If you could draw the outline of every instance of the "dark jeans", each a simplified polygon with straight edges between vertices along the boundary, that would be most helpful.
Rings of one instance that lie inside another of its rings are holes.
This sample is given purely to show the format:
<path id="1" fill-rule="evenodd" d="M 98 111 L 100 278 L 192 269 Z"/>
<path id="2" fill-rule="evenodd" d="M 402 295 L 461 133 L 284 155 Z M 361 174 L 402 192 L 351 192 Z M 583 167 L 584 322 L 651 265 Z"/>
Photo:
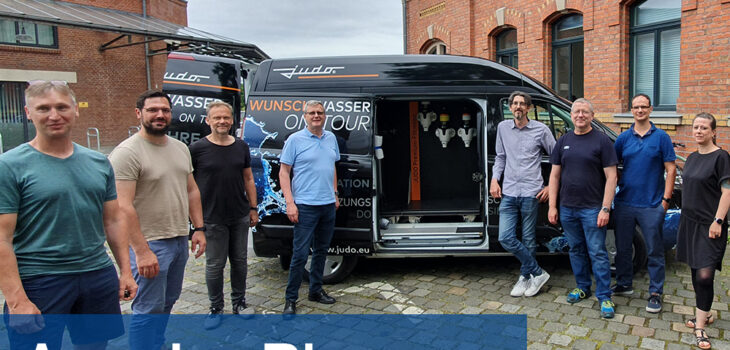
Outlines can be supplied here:
<path id="1" fill-rule="evenodd" d="M 641 229 L 647 245 L 648 259 L 648 269 L 650 280 L 649 293 L 663 294 L 663 287 L 665 279 L 665 260 L 662 234 L 665 212 L 661 205 L 655 208 L 640 208 L 617 204 L 614 211 L 616 221 L 615 238 L 617 253 L 615 260 L 616 270 L 616 283 L 621 286 L 632 286 L 633 275 L 632 252 L 632 246 L 634 231 L 637 224 Z"/>
<path id="2" fill-rule="evenodd" d="M 227 258 L 231 263 L 230 276 L 232 290 L 231 299 L 233 304 L 245 301 L 245 296 L 247 272 L 247 253 L 249 218 L 246 217 L 232 224 L 218 224 L 206 223 L 207 230 L 205 234 L 207 243 L 206 254 L 206 281 L 211 307 L 222 309 L 224 305 L 223 290 L 223 274 Z"/>
<path id="3" fill-rule="evenodd" d="M 298 297 L 298 291 L 302 281 L 305 266 L 311 246 L 312 250 L 312 261 L 310 271 L 310 281 L 309 293 L 313 294 L 322 290 L 322 278 L 327 252 L 334 232 L 335 212 L 335 203 L 324 205 L 310 205 L 298 204 L 298 223 L 294 225 L 293 251 L 285 297 L 288 301 L 296 301 Z"/>

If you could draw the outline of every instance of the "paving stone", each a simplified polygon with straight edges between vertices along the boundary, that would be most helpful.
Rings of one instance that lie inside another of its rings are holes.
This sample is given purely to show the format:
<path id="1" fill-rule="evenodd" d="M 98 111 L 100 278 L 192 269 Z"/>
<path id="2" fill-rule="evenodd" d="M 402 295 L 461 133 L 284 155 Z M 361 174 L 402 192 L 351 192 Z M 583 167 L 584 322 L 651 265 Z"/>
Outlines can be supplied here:
<path id="1" fill-rule="evenodd" d="M 605 343 L 601 345 L 600 350 L 624 350 L 624 347 L 616 344 L 606 343 Z"/>
<path id="2" fill-rule="evenodd" d="M 616 332 L 622 334 L 627 334 L 629 331 L 630 326 L 629 326 L 625 324 L 614 322 L 608 322 L 607 326 L 607 330 L 614 332 Z"/>
<path id="3" fill-rule="evenodd" d="M 650 337 L 654 336 L 655 331 L 653 328 L 649 328 L 641 326 L 633 326 L 632 329 L 631 334 L 634 335 L 641 337 Z"/>
<path id="4" fill-rule="evenodd" d="M 576 339 L 573 344 L 572 349 L 579 350 L 592 350 L 596 349 L 597 345 L 598 344 L 594 342 L 589 340 L 583 339 Z"/>
<path id="5" fill-rule="evenodd" d="M 548 344 L 554 344 L 563 346 L 567 346 L 572 342 L 572 338 L 566 335 L 554 333 L 550 336 L 548 340 Z"/>
<path id="6" fill-rule="evenodd" d="M 671 327 L 671 323 L 667 321 L 658 319 L 650 319 L 649 322 L 649 327 L 657 329 L 669 330 Z"/>
<path id="7" fill-rule="evenodd" d="M 665 348 L 665 342 L 663 341 L 650 338 L 642 338 L 640 346 L 642 349 L 659 350 L 664 350 Z"/>
<path id="8" fill-rule="evenodd" d="M 615 339 L 615 343 L 620 344 L 627 346 L 634 346 L 638 345 L 639 339 L 639 337 L 633 335 L 623 334 L 617 334 Z"/>
<path id="9" fill-rule="evenodd" d="M 538 343 L 532 343 L 534 344 L 530 344 L 527 348 L 529 350 L 552 350 L 553 348 L 552 346 L 544 344 Z"/>
<path id="10" fill-rule="evenodd" d="M 676 342 L 679 338 L 679 333 L 668 330 L 661 329 L 657 329 L 654 334 L 654 338 L 661 340 Z"/>
<path id="11" fill-rule="evenodd" d="M 565 324 L 554 322 L 548 322 L 543 326 L 543 330 L 554 333 L 560 333 L 564 332 L 568 328 Z"/>
<path id="12" fill-rule="evenodd" d="M 570 325 L 565 333 L 572 336 L 579 337 L 584 337 L 588 334 L 590 330 L 589 328 L 572 325 L 571 326 Z"/>
<path id="13" fill-rule="evenodd" d="M 643 326 L 646 318 L 634 316 L 625 316 L 623 320 L 623 322 L 630 325 Z"/>
<path id="14" fill-rule="evenodd" d="M 609 342 L 613 341 L 614 333 L 603 330 L 593 330 L 590 334 L 590 339 L 595 340 L 601 342 Z"/>

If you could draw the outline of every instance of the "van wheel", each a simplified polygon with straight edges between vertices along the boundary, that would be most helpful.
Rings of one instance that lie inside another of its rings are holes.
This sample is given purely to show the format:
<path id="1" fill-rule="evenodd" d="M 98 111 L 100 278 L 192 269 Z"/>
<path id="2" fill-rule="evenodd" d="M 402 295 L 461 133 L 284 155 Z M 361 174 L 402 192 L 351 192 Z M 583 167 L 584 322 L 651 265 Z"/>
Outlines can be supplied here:
<path id="1" fill-rule="evenodd" d="M 346 256 L 328 255 L 326 258 L 323 276 L 323 284 L 334 284 L 343 281 L 352 272 L 356 265 L 358 260 L 358 256 Z M 311 254 L 305 266 L 304 280 L 309 281 L 309 273 L 311 265 Z"/>
<path id="2" fill-rule="evenodd" d="M 633 270 L 635 274 L 644 268 L 647 262 L 647 251 L 646 244 L 640 229 L 637 227 L 634 233 L 632 245 L 632 254 Z M 615 233 L 614 229 L 608 229 L 606 236 L 606 248 L 608 252 L 609 259 L 611 266 L 611 271 L 612 275 L 615 274 L 615 259 L 617 252 L 615 241 Z"/>
<path id="3" fill-rule="evenodd" d="M 290 265 L 291 261 L 291 255 L 279 255 L 279 261 L 282 269 L 286 271 L 289 270 Z"/>

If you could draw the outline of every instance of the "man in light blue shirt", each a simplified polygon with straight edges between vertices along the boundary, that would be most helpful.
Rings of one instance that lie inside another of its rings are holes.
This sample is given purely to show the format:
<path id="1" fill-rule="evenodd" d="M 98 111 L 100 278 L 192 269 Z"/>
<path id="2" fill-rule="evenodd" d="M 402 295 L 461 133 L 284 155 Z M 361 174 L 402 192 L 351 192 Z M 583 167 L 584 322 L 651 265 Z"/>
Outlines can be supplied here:
<path id="1" fill-rule="evenodd" d="M 525 296 L 530 297 L 536 295 L 549 278 L 549 274 L 540 268 L 535 258 L 536 250 L 535 228 L 538 211 L 538 201 L 545 202 L 548 198 L 547 186 L 544 188 L 540 165 L 543 151 L 550 156 L 556 141 L 547 126 L 538 121 L 528 119 L 527 115 L 532 106 L 530 95 L 515 90 L 509 97 L 509 108 L 515 119 L 501 121 L 497 128 L 496 145 L 496 153 L 489 193 L 495 198 L 501 198 L 499 228 L 499 241 L 503 248 L 514 255 L 521 262 L 520 277 L 509 294 L 514 297 Z M 522 242 L 518 240 L 516 231 L 517 219 L 522 216 Z M 498 182 L 502 178 L 503 189 Z"/>
<path id="2" fill-rule="evenodd" d="M 308 300 L 326 304 L 335 304 L 335 299 L 326 294 L 322 287 L 322 278 L 327 251 L 334 232 L 335 212 L 339 206 L 335 162 L 341 159 L 335 135 L 331 132 L 323 130 L 326 119 L 323 103 L 312 100 L 305 103 L 304 116 L 307 126 L 289 137 L 284 145 L 280 159 L 280 170 L 279 174 L 280 184 L 286 203 L 287 216 L 294 225 L 292 258 L 285 297 L 286 301 L 283 314 L 295 314 L 299 288 L 303 279 L 304 266 L 308 258 L 310 246 L 313 250 Z"/>

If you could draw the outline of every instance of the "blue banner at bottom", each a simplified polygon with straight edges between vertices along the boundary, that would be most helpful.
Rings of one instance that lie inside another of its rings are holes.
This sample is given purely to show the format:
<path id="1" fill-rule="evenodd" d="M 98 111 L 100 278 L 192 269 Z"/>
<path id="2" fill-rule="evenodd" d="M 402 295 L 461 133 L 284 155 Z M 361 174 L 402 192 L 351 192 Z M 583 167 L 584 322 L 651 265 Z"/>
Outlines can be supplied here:
<path id="1" fill-rule="evenodd" d="M 107 341 L 107 349 L 161 350 L 250 349 L 268 350 L 395 349 L 527 349 L 526 328 L 527 319 L 525 315 L 326 315 L 302 314 L 287 318 L 282 315 L 252 315 L 247 318 L 234 315 L 223 315 L 219 327 L 209 330 L 205 329 L 207 315 L 46 315 L 40 316 L 16 315 L 9 317 L 6 313 L 4 325 L 0 329 L 0 349 L 29 349 L 40 350 L 73 349 L 73 344 L 102 344 Z"/>

